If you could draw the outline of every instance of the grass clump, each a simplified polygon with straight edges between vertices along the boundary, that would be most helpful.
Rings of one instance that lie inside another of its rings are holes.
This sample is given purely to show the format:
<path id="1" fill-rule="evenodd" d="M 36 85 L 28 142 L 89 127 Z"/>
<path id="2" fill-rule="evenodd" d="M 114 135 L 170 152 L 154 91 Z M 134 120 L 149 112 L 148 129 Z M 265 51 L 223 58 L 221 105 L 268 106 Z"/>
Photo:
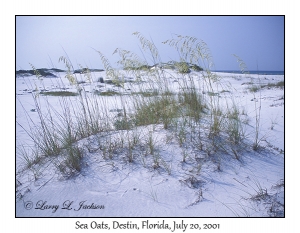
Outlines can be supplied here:
<path id="1" fill-rule="evenodd" d="M 190 66 L 191 70 L 192 68 L 193 70 L 198 72 L 203 71 L 203 67 L 202 69 L 199 65 L 195 64 L 191 64 Z"/>
<path id="2" fill-rule="evenodd" d="M 240 111 L 236 105 L 234 105 L 230 108 L 228 108 L 226 115 L 226 130 L 225 130 L 229 137 L 229 141 L 232 143 L 237 145 L 238 144 L 245 138 L 245 134 L 243 124 L 243 122 L 241 118 L 241 114 Z"/>
<path id="3" fill-rule="evenodd" d="M 279 88 L 283 89 L 285 85 L 285 82 L 284 81 L 280 81 L 276 83 L 271 83 L 259 85 L 253 85 L 253 83 L 250 84 L 252 84 L 249 88 L 248 86 L 249 91 L 254 93 L 257 92 L 262 89 L 266 88 L 270 89 L 271 88 Z"/>
<path id="4" fill-rule="evenodd" d="M 269 83 L 265 85 L 261 85 L 261 88 L 284 88 L 285 84 L 285 82 L 284 81 L 280 81 L 276 83 Z"/>
<path id="5" fill-rule="evenodd" d="M 60 96 L 64 97 L 73 96 L 77 96 L 78 94 L 78 93 L 66 91 L 51 91 L 47 92 L 43 92 L 39 93 L 42 95 L 49 96 Z"/>
<path id="6" fill-rule="evenodd" d="M 135 105 L 136 113 L 135 111 L 134 117 L 135 125 L 138 126 L 146 125 L 163 123 L 165 129 L 167 129 L 170 125 L 173 119 L 178 116 L 178 105 L 175 96 L 170 96 L 162 95 L 164 96 L 159 96 L 152 99 L 144 99 L 140 102 L 136 102 Z"/>
<path id="7" fill-rule="evenodd" d="M 179 73 L 186 74 L 190 73 L 191 71 L 189 67 L 188 63 L 184 62 L 177 62 L 179 63 L 175 63 L 175 65 Z"/>
<path id="8" fill-rule="evenodd" d="M 102 91 L 104 92 L 97 91 L 93 92 L 97 95 L 104 96 L 113 96 L 120 95 L 120 93 L 112 90 L 107 90 L 109 91 Z"/>
<path id="9" fill-rule="evenodd" d="M 195 121 L 199 121 L 201 117 L 201 114 L 203 114 L 205 106 L 204 100 L 201 94 L 198 93 L 196 89 L 187 89 L 189 90 L 185 90 L 181 93 L 179 93 L 179 102 L 183 107 L 181 110 L 183 115 L 188 116 L 192 118 L 194 118 Z"/>
<path id="10" fill-rule="evenodd" d="M 133 92 L 130 94 L 136 95 L 140 95 L 144 97 L 149 97 L 158 96 L 159 94 L 160 93 L 156 90 L 152 91 L 143 91 Z"/>
<path id="11" fill-rule="evenodd" d="M 83 152 L 81 148 L 76 145 L 71 145 L 66 148 L 65 149 L 63 153 L 64 153 L 64 157 L 62 161 L 60 161 L 56 162 L 56 165 L 59 170 L 63 176 L 64 176 L 67 178 L 71 177 L 76 174 L 80 172 L 82 168 L 82 164 Z"/>
<path id="12" fill-rule="evenodd" d="M 131 119 L 127 117 L 121 117 L 123 118 L 116 119 L 114 123 L 114 126 L 116 130 L 129 130 L 133 128 L 134 124 L 134 123 L 133 119 Z"/>

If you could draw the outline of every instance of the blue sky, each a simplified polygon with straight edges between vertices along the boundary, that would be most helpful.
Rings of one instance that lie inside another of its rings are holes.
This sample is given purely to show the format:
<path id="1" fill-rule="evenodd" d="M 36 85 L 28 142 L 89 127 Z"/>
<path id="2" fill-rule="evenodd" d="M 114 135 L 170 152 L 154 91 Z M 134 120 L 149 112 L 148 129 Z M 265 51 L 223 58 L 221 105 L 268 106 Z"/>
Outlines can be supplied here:
<path id="1" fill-rule="evenodd" d="M 248 70 L 284 70 L 284 16 L 279 16 L 16 16 L 16 69 L 31 69 L 29 62 L 38 68 L 65 68 L 63 64 L 57 62 L 60 56 L 67 54 L 75 68 L 79 68 L 78 64 L 92 68 L 103 68 L 99 56 L 93 49 L 100 50 L 110 61 L 114 67 L 119 56 L 112 54 L 116 48 L 120 48 L 132 51 L 142 56 L 138 39 L 132 33 L 138 31 L 147 38 L 151 38 L 157 47 L 163 61 L 178 60 L 175 50 L 161 43 L 173 37 L 177 34 L 196 37 L 206 42 L 213 58 L 215 70 L 238 70 L 239 66 L 233 54 L 238 55 L 246 63 Z"/>

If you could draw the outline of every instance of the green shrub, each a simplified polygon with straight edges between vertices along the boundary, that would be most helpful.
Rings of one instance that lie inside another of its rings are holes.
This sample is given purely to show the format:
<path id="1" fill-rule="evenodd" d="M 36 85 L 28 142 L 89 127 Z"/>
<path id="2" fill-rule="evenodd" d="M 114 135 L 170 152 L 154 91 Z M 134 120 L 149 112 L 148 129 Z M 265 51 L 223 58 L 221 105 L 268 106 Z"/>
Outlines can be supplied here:
<path id="1" fill-rule="evenodd" d="M 188 63 L 184 62 L 177 62 L 179 63 L 175 63 L 177 69 L 179 73 L 186 74 L 191 72 L 190 68 L 189 67 Z"/>
<path id="2" fill-rule="evenodd" d="M 195 64 L 191 64 L 190 67 L 192 69 L 195 71 L 199 72 L 200 71 L 204 71 L 202 70 L 204 69 L 199 66 Z"/>

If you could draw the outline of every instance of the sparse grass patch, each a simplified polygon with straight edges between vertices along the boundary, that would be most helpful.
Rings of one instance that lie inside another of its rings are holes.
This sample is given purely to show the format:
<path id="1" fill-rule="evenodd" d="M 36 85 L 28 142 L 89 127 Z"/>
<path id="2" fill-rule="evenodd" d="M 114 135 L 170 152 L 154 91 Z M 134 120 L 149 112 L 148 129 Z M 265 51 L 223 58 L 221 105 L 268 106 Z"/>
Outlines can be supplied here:
<path id="1" fill-rule="evenodd" d="M 24 168 L 26 169 L 30 169 L 35 165 L 39 164 L 42 160 L 42 157 L 38 154 L 35 152 L 37 151 L 31 148 L 26 149 L 24 145 L 20 145 L 22 146 L 17 147 L 17 152 L 18 154 L 21 158 L 24 163 Z"/>
<path id="2" fill-rule="evenodd" d="M 252 200 L 258 201 L 265 200 L 268 196 L 269 198 L 269 196 L 268 192 L 266 188 L 262 188 L 261 184 L 257 181 L 254 181 L 255 186 L 256 186 L 255 188 L 251 186 L 252 188 L 253 190 L 254 188 L 255 194 L 252 194 L 250 198 Z"/>
<path id="3" fill-rule="evenodd" d="M 258 92 L 261 88 L 261 86 L 257 85 L 253 85 L 249 87 L 248 86 L 249 91 L 253 93 Z"/>
<path id="4" fill-rule="evenodd" d="M 78 93 L 67 91 L 49 91 L 47 92 L 40 92 L 41 95 L 50 96 L 60 96 L 64 97 L 73 96 L 77 96 L 78 94 Z"/>
<path id="5" fill-rule="evenodd" d="M 227 90 L 223 90 L 219 93 L 231 93 L 231 91 Z"/>
<path id="6" fill-rule="evenodd" d="M 122 95 L 120 93 L 112 90 L 107 90 L 109 91 L 97 91 L 93 92 L 97 95 L 104 96 L 111 96 Z"/>
<path id="7" fill-rule="evenodd" d="M 215 92 L 211 92 L 209 91 L 206 93 L 210 96 L 219 96 L 219 93 Z"/>
<path id="8" fill-rule="evenodd" d="M 195 121 L 199 121 L 203 112 L 205 105 L 203 98 L 197 90 L 193 89 L 189 90 L 185 90 L 182 92 L 178 94 L 179 102 L 179 103 L 185 108 L 181 109 L 183 115 L 185 115 L 191 117 L 195 119 Z"/>
<path id="9" fill-rule="evenodd" d="M 245 83 L 243 84 L 250 84 L 252 85 L 248 87 L 249 91 L 253 93 L 257 92 L 262 89 L 266 88 L 270 89 L 271 88 L 279 88 L 283 89 L 285 85 L 285 82 L 284 81 L 280 81 L 276 83 L 271 83 L 259 85 L 259 84 L 254 85 L 253 82 Z"/>
<path id="10" fill-rule="evenodd" d="M 117 119 L 116 119 L 114 123 L 114 126 L 116 130 L 129 130 L 133 128 L 134 124 L 134 120 L 130 118 L 126 117 L 122 117 Z"/>
<path id="11" fill-rule="evenodd" d="M 284 88 L 285 84 L 285 82 L 284 81 L 280 81 L 276 83 L 269 83 L 265 85 L 261 85 L 261 88 L 267 88 L 265 87 L 270 88 Z"/>
<path id="12" fill-rule="evenodd" d="M 79 172 L 81 171 L 81 161 L 83 157 L 83 152 L 81 148 L 80 149 L 77 145 L 73 145 L 67 148 L 66 149 L 66 154 L 67 152 L 66 159 L 66 164 L 70 169 L 75 170 Z"/>
<path id="13" fill-rule="evenodd" d="M 54 159 L 54 164 L 58 170 L 65 178 L 69 178 L 77 174 L 81 171 L 82 167 L 83 149 L 78 146 L 79 145 L 74 144 L 70 145 L 63 150 L 61 155 Z"/>
<path id="14" fill-rule="evenodd" d="M 229 141 L 232 143 L 237 145 L 238 144 L 245 138 L 245 133 L 242 120 L 240 111 L 236 105 L 234 105 L 230 108 L 228 108 L 226 115 L 225 126 L 226 124 L 226 128 L 225 130 L 229 137 Z"/>
<path id="15" fill-rule="evenodd" d="M 135 95 L 140 95 L 144 97 L 149 97 L 158 96 L 159 94 L 159 92 L 154 90 L 155 91 L 145 91 L 133 92 L 130 94 Z"/>

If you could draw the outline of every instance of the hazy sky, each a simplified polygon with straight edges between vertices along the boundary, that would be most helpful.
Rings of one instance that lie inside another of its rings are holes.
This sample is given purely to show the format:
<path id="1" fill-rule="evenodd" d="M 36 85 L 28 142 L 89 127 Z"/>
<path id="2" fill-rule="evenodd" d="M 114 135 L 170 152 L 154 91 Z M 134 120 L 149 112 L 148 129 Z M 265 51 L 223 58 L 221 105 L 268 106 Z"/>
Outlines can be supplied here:
<path id="1" fill-rule="evenodd" d="M 152 39 L 158 49 L 163 61 L 178 60 L 175 50 L 161 43 L 173 37 L 177 34 L 196 37 L 206 42 L 211 52 L 215 66 L 214 70 L 238 70 L 239 66 L 233 54 L 237 55 L 244 60 L 249 70 L 263 70 L 280 71 L 284 70 L 284 16 L 146 16 L 39 16 L 16 16 L 16 69 L 31 69 L 29 62 L 38 68 L 66 68 L 62 63 L 57 63 L 60 56 L 67 54 L 75 68 L 79 68 L 78 64 L 92 68 L 103 68 L 99 56 L 93 49 L 100 50 L 110 61 L 114 67 L 119 57 L 112 54 L 116 48 L 130 50 L 142 56 L 138 39 L 131 34 L 137 31 L 143 34 L 147 39 Z"/>

